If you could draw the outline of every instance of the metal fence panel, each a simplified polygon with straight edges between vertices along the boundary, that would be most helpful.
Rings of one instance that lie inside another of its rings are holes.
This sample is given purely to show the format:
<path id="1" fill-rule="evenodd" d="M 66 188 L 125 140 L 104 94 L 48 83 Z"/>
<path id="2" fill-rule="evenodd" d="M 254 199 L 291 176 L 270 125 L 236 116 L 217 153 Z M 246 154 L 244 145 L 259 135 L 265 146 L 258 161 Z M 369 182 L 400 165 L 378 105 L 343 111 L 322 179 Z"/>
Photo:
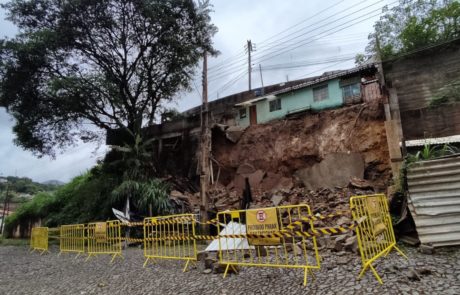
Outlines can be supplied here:
<path id="1" fill-rule="evenodd" d="M 41 254 L 45 253 L 43 252 L 48 252 L 48 227 L 36 227 L 32 228 L 30 245 L 31 251 L 36 251 L 34 250 L 42 251 Z"/>
<path id="2" fill-rule="evenodd" d="M 219 263 L 226 265 L 225 277 L 230 267 L 236 271 L 236 266 L 271 267 L 280 268 L 295 268 L 304 270 L 304 285 L 306 285 L 308 272 L 320 268 L 320 259 L 315 237 L 305 233 L 314 231 L 313 221 L 298 222 L 311 216 L 311 211 L 308 205 L 300 205 L 284 206 L 268 208 L 219 212 L 217 216 L 219 223 L 218 227 L 219 233 Z M 293 227 L 294 222 L 298 225 Z"/>
<path id="3" fill-rule="evenodd" d="M 112 255 L 112 263 L 117 256 L 123 258 L 122 252 L 121 226 L 119 221 L 108 221 L 104 222 L 89 223 L 87 229 L 88 252 L 88 256 L 87 260 L 91 257 L 96 255 L 105 254 Z"/>
<path id="4" fill-rule="evenodd" d="M 144 255 L 145 259 L 144 268 L 150 260 L 161 259 L 186 260 L 183 271 L 186 272 L 189 263 L 197 260 L 197 251 L 195 235 L 195 229 L 196 223 L 194 214 L 180 214 L 176 215 L 144 218 Z"/>
<path id="5" fill-rule="evenodd" d="M 72 225 L 62 225 L 60 228 L 60 254 L 67 252 L 73 253 L 77 253 L 77 258 L 81 254 L 85 252 L 85 245 L 86 241 L 85 232 L 86 229 L 84 224 L 74 224 Z"/>
<path id="6" fill-rule="evenodd" d="M 358 278 L 361 278 L 367 269 L 371 269 L 374 275 L 380 284 L 384 284 L 372 264 L 379 258 L 386 255 L 393 249 L 397 250 L 403 257 L 408 258 L 396 245 L 395 237 L 388 208 L 388 202 L 386 196 L 382 194 L 376 195 L 360 196 L 354 196 L 350 198 L 350 206 L 354 221 L 359 223 L 356 229 L 358 244 L 363 266 Z"/>

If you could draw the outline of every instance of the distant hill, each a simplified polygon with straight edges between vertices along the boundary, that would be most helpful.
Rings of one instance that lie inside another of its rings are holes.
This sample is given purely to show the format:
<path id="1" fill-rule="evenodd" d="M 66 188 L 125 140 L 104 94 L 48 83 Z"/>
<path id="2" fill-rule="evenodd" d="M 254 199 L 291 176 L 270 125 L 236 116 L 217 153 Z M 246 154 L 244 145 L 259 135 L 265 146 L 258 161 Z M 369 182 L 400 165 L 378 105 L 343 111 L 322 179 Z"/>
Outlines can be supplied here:
<path id="1" fill-rule="evenodd" d="M 34 195 L 39 192 L 48 191 L 54 191 L 60 186 L 64 184 L 63 182 L 56 180 L 52 180 L 46 181 L 42 183 L 34 182 L 32 179 L 25 177 L 5 176 L 7 177 L 0 177 L 0 192 L 3 193 L 8 185 L 10 192 L 20 194 L 25 194 Z"/>
<path id="2" fill-rule="evenodd" d="M 40 183 L 43 183 L 41 184 L 47 185 L 60 186 L 65 184 L 66 183 L 58 180 L 48 180 Z"/>

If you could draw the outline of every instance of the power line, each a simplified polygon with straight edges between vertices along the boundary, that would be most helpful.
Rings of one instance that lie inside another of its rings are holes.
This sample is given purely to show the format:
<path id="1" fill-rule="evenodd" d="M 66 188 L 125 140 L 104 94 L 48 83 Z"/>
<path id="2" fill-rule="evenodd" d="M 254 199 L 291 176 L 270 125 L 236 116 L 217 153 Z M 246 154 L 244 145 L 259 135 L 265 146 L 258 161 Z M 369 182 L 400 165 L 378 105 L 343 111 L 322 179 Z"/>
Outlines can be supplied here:
<path id="1" fill-rule="evenodd" d="M 279 32 L 260 42 L 258 44 L 262 44 L 278 36 L 283 33 L 288 31 L 297 26 L 307 21 L 310 21 L 316 17 L 329 10 L 330 8 L 335 7 L 341 3 L 345 1 L 343 0 L 342 0 L 337 3 L 332 5 L 309 17 L 292 26 L 289 27 L 280 32 Z M 219 66 L 214 66 L 209 68 L 209 71 L 215 71 L 220 69 L 227 64 L 222 65 L 222 64 Z M 239 56 L 244 56 L 244 49 L 237 54 L 236 53 L 235 58 Z M 242 60 L 243 59 L 240 59 L 235 62 Z M 228 59 L 226 60 L 230 59 L 232 58 L 226 58 Z M 233 63 L 229 63 L 231 64 L 235 63 L 234 61 Z"/>
<path id="2" fill-rule="evenodd" d="M 355 18 L 351 20 L 348 20 L 340 24 L 326 30 L 311 37 L 298 41 L 296 46 L 289 49 L 289 46 L 286 46 L 284 52 L 282 47 L 281 52 L 273 53 L 269 53 L 255 59 L 254 61 L 259 63 L 270 58 L 281 55 L 282 54 L 288 52 L 305 45 L 311 43 L 316 40 L 313 38 L 331 31 L 333 31 L 324 36 L 328 36 L 338 32 L 372 18 L 379 15 L 383 13 L 381 10 L 384 7 L 379 7 L 379 8 L 366 13 Z M 379 10 L 379 12 L 368 17 L 369 13 L 375 12 Z M 388 5 L 391 5 L 400 1 L 395 1 Z M 290 41 L 298 38 L 300 35 L 290 40 Z M 349 23 L 353 21 L 358 21 L 350 24 Z M 356 20 L 366 17 L 359 21 Z M 340 28 L 340 27 L 345 25 L 345 27 Z M 355 12 L 351 14 L 350 15 L 354 14 Z M 306 43 L 306 41 L 310 41 Z"/>
<path id="3" fill-rule="evenodd" d="M 294 40 L 309 33 L 313 32 L 317 30 L 335 23 L 358 12 L 362 11 L 376 4 L 376 3 L 366 6 L 366 7 L 353 12 L 337 20 L 332 21 L 322 26 L 318 26 L 311 30 L 287 40 L 287 42 Z M 278 45 L 270 47 L 274 49 L 278 46 L 282 46 L 281 50 L 285 50 L 278 54 L 274 55 L 274 53 L 268 53 L 259 57 L 257 57 L 260 53 L 259 51 L 254 54 L 257 58 L 255 58 L 254 63 L 260 63 L 268 58 L 264 57 L 274 57 L 291 50 L 286 50 L 290 45 L 280 44 Z M 241 63 L 226 69 L 216 74 L 218 75 L 211 78 L 211 81 L 216 80 L 224 76 L 228 73 L 233 71 L 246 64 L 243 62 Z M 345 23 L 341 23 L 341 24 L 331 28 L 328 30 L 318 33 L 314 35 L 310 36 L 310 40 L 318 36 L 336 28 L 345 25 Z M 354 5 L 344 10 L 346 11 L 356 7 L 358 5 Z M 382 6 L 375 10 L 370 12 L 380 11 L 384 6 Z M 361 18 L 366 15 L 361 15 L 361 16 L 352 20 L 352 21 Z M 309 38 L 299 41 L 304 43 Z M 320 37 L 324 39 L 324 37 L 332 34 L 327 35 Z M 399 1 L 397 1 L 390 3 L 392 4 Z M 299 47 L 301 46 L 296 46 L 294 49 Z M 296 45 L 299 45 L 298 40 Z M 306 44 L 311 43 L 315 40 L 311 40 L 313 41 Z M 306 45 L 305 43 L 300 45 Z M 262 51 L 266 51 L 271 48 Z M 283 37 L 279 39 L 286 38 Z M 337 32 L 342 30 L 338 30 Z"/>
<path id="4" fill-rule="evenodd" d="M 318 40 L 324 39 L 324 37 L 332 35 L 345 29 L 360 23 L 383 13 L 382 11 L 369 17 L 362 19 L 364 17 L 375 11 L 379 11 L 385 6 L 394 4 L 399 1 L 395 1 L 366 13 L 344 23 L 341 23 L 335 26 L 292 44 L 293 43 L 283 44 L 279 44 L 271 47 L 274 48 L 281 46 L 281 51 L 274 53 L 267 53 L 255 59 L 254 63 L 260 63 L 270 58 L 272 58 Z M 316 27 L 315 29 L 296 36 L 287 40 L 287 42 L 290 42 L 316 30 L 323 28 L 340 21 L 358 12 L 363 11 L 363 9 L 360 9 L 344 16 L 341 19 L 332 21 L 322 26 Z M 236 69 L 246 64 L 244 62 L 239 65 L 237 65 L 216 73 L 218 75 L 211 78 L 210 81 L 215 81 L 232 73 Z M 225 84 L 221 89 L 227 89 L 239 80 L 242 74 L 240 74 Z M 366 6 L 364 9 L 371 7 L 377 3 Z M 349 10 L 353 8 L 358 6 L 354 5 L 345 10 Z M 285 36 L 280 39 L 284 39 L 287 37 Z M 278 69 L 282 69 L 281 65 Z M 254 55 L 260 54 L 259 52 Z"/>
<path id="5" fill-rule="evenodd" d="M 362 8 L 359 9 L 349 14 L 334 20 L 330 21 L 329 21 L 332 16 L 330 16 L 319 21 L 314 24 L 316 28 L 301 34 L 289 39 L 290 40 L 292 40 L 316 30 L 316 29 L 327 26 L 327 25 L 332 24 L 342 19 L 369 8 L 383 1 L 384 0 L 379 0 L 379 1 Z M 277 39 L 277 40 L 268 43 L 268 44 L 261 46 L 262 47 L 266 47 L 272 45 L 270 44 L 278 43 L 291 36 L 296 34 L 297 33 L 301 32 L 310 27 L 304 27 L 292 33 Z M 341 11 L 341 15 L 345 12 L 354 8 L 356 8 L 368 0 L 366 0 L 358 4 L 353 5 Z M 324 22 L 328 22 L 324 25 L 319 25 Z M 337 17 L 337 14 L 332 15 Z"/>

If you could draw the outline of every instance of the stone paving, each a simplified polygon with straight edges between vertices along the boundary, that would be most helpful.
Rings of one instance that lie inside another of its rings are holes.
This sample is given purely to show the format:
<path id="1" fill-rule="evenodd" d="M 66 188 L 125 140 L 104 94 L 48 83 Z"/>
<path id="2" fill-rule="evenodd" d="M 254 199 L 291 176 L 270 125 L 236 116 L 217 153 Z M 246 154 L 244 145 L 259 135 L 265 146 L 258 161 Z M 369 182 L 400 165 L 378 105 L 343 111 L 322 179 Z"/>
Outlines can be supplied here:
<path id="1" fill-rule="evenodd" d="M 419 253 L 415 248 L 401 248 L 410 258 L 409 263 L 394 252 L 386 258 L 378 262 L 376 268 L 385 283 L 380 286 L 369 271 L 361 281 L 356 278 L 361 266 L 360 258 L 354 254 L 329 252 L 325 250 L 321 252 L 323 259 L 321 270 L 315 272 L 316 279 L 309 281 L 306 287 L 302 286 L 303 271 L 265 268 L 243 268 L 238 275 L 231 274 L 224 280 L 221 274 L 204 274 L 196 268 L 182 274 L 182 262 L 163 261 L 142 269 L 143 259 L 142 250 L 133 248 L 124 251 L 125 261 L 119 260 L 111 266 L 109 256 L 96 257 L 84 263 L 84 258 L 74 259 L 74 255 L 67 254 L 57 257 L 57 248 L 51 248 L 51 253 L 41 256 L 36 253 L 29 254 L 27 247 L 0 246 L 0 294 L 127 294 L 305 294 L 460 294 L 460 248 L 447 248 L 438 250 L 432 255 Z"/>

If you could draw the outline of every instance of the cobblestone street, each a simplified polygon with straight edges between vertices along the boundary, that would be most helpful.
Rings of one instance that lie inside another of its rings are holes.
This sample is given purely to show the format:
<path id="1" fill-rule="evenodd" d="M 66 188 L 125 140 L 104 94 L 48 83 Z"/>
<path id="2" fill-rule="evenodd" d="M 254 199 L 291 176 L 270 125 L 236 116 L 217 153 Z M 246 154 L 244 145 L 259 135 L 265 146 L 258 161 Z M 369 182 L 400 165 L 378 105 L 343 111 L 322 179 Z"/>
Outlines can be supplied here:
<path id="1" fill-rule="evenodd" d="M 224 280 L 221 274 L 203 274 L 196 267 L 183 274 L 180 262 L 163 261 L 144 269 L 142 251 L 134 248 L 124 251 L 125 260 L 109 265 L 110 258 L 106 256 L 94 258 L 85 263 L 82 257 L 74 259 L 74 255 L 57 256 L 58 248 L 51 248 L 51 253 L 41 256 L 36 253 L 29 254 L 27 247 L 0 246 L 0 294 L 178 294 L 397 294 L 460 294 L 460 249 L 456 248 L 439 249 L 434 255 L 421 254 L 414 248 L 402 248 L 411 260 L 406 261 L 394 252 L 378 263 L 376 268 L 384 281 L 384 285 L 380 286 L 369 271 L 361 281 L 356 279 L 360 269 L 360 260 L 358 256 L 346 253 L 321 252 L 323 259 L 321 270 L 315 272 L 316 279 L 309 281 L 306 287 L 302 286 L 302 271 L 261 268 L 242 268 L 239 275 L 230 275 Z"/>

